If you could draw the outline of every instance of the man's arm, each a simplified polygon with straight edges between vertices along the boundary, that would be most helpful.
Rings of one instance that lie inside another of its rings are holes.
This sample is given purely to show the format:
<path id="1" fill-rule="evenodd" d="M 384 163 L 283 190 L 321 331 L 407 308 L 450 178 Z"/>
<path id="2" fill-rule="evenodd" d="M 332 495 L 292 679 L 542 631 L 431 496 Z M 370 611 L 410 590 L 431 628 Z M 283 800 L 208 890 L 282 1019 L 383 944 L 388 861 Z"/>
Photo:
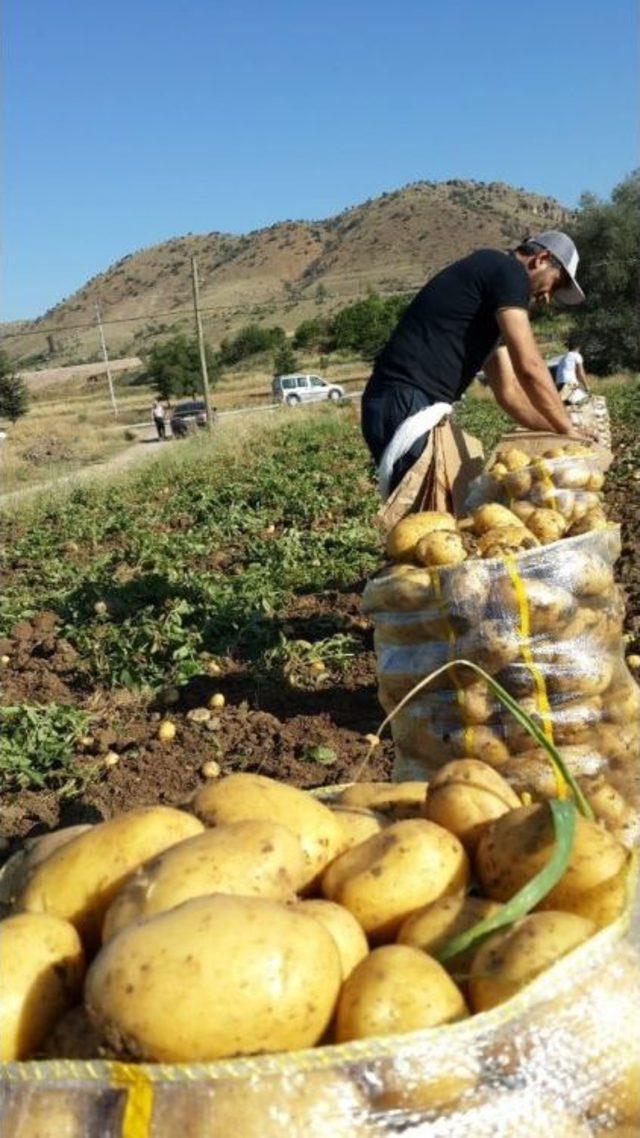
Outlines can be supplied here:
<path id="1" fill-rule="evenodd" d="M 534 338 L 527 311 L 520 308 L 504 308 L 497 311 L 496 318 L 508 352 L 519 391 L 517 395 L 517 401 L 521 393 L 536 413 L 545 420 L 545 429 L 551 429 L 558 433 L 571 433 L 572 425 Z M 526 426 L 530 425 L 518 418 Z"/>
<path id="2" fill-rule="evenodd" d="M 576 362 L 576 374 L 579 382 L 586 391 L 590 393 L 590 390 L 583 362 L 581 359 Z"/>
<path id="3" fill-rule="evenodd" d="M 528 429 L 547 431 L 557 429 L 534 406 L 524 389 L 519 382 L 506 347 L 499 347 L 484 365 L 484 371 L 488 379 L 490 387 L 498 404 L 517 422 Z"/>

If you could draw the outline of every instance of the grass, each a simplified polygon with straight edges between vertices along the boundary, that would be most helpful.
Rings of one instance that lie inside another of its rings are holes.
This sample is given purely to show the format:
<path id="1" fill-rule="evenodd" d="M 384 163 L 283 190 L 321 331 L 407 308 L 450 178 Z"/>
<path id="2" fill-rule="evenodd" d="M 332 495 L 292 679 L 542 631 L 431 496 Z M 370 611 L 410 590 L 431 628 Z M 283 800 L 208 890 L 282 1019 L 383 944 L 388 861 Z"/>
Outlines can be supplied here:
<path id="1" fill-rule="evenodd" d="M 4 792 L 47 787 L 55 790 L 61 798 L 77 793 L 90 779 L 93 773 L 90 763 L 81 767 L 76 758 L 77 745 L 86 733 L 89 716 L 75 707 L 58 705 L 40 706 L 23 703 L 18 705 L 0 707 L 0 770 Z"/>

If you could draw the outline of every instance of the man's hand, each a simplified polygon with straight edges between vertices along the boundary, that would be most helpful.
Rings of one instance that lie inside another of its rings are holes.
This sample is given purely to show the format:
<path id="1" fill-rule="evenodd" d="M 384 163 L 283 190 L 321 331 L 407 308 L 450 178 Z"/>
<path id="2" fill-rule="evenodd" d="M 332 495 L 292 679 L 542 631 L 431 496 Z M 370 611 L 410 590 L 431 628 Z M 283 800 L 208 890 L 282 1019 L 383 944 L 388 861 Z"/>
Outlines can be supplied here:
<path id="1" fill-rule="evenodd" d="M 524 387 L 520 384 L 514 370 L 508 350 L 504 345 L 498 349 L 483 366 L 491 389 L 499 405 L 519 424 L 527 429 L 547 432 L 557 430 L 553 423 L 537 410 Z"/>
<path id="2" fill-rule="evenodd" d="M 534 411 L 545 420 L 545 428 L 560 433 L 571 433 L 571 422 L 536 343 L 527 312 L 520 308 L 506 308 L 498 311 L 496 316 L 512 366 L 516 381 Z"/>

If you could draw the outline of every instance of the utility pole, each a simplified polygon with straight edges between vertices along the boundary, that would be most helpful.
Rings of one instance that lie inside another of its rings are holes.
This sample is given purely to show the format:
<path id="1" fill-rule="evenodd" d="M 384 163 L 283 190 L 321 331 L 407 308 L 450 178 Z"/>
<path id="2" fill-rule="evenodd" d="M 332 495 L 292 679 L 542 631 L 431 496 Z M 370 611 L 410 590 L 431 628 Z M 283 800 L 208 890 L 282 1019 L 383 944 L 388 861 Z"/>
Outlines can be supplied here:
<path id="1" fill-rule="evenodd" d="M 206 411 L 206 422 L 209 433 L 213 432 L 213 417 L 210 396 L 207 365 L 200 309 L 197 257 L 193 255 L 191 259 L 194 310 L 199 349 L 204 399 Z"/>
<path id="2" fill-rule="evenodd" d="M 99 305 L 97 302 L 95 308 L 100 337 L 103 358 L 105 365 L 107 378 L 114 417 L 117 418 L 118 411 L 109 359 L 104 334 Z"/>

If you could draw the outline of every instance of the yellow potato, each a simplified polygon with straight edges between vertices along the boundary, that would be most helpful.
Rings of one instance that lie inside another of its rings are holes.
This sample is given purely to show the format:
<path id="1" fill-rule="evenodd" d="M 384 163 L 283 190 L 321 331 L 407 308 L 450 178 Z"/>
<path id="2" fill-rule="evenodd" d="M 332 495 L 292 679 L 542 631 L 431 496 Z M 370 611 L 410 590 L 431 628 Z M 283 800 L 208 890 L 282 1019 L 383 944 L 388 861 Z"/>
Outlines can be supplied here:
<path id="1" fill-rule="evenodd" d="M 362 598 L 362 611 L 366 615 L 382 611 L 395 612 L 411 612 L 419 610 L 432 603 L 436 595 L 433 579 L 429 570 L 409 564 L 398 563 L 390 566 L 367 583 Z"/>
<path id="2" fill-rule="evenodd" d="M 486 681 L 480 678 L 466 685 L 459 695 L 459 708 L 461 717 L 466 724 L 473 725 L 478 725 L 486 723 L 496 709 L 496 701 Z"/>
<path id="3" fill-rule="evenodd" d="M 466 560 L 466 552 L 460 534 L 450 531 L 439 531 L 428 534 L 420 539 L 415 545 L 413 554 L 415 561 L 422 565 L 430 567 L 439 567 L 456 565 Z"/>
<path id="4" fill-rule="evenodd" d="M 106 913 L 103 928 L 103 940 L 107 940 L 130 923 L 173 908 L 195 897 L 216 893 L 257 896 L 284 902 L 293 901 L 297 890 L 305 879 L 305 862 L 298 838 L 282 825 L 267 821 L 245 821 L 215 828 L 188 839 L 165 851 L 139 869 L 122 888 Z"/>
<path id="5" fill-rule="evenodd" d="M 479 536 L 487 533 L 498 528 L 509 527 L 521 528 L 522 522 L 510 509 L 497 503 L 489 503 L 479 507 L 473 511 L 473 530 Z"/>
<path id="6" fill-rule="evenodd" d="M 458 1111 L 455 1106 L 439 1114 L 432 1133 L 428 1123 L 418 1131 L 421 1138 L 527 1138 L 539 1134 L 547 1138 L 593 1138 L 592 1132 L 586 1123 L 575 1118 L 570 1111 L 565 1111 L 550 1097 L 543 1097 L 537 1087 L 527 1086 L 521 1090 L 504 1091 L 490 1085 L 469 1103 L 463 1100 Z"/>
<path id="7" fill-rule="evenodd" d="M 39 1046 L 58 1018 L 78 1000 L 84 972 L 84 957 L 78 934 L 72 925 L 54 916 L 27 913 L 9 917 L 0 923 L 0 1061 L 11 1061 L 29 1058 Z"/>
<path id="8" fill-rule="evenodd" d="M 567 651 L 558 652 L 555 657 L 551 654 L 545 660 L 545 678 L 549 694 L 565 696 L 570 699 L 602 695 L 610 685 L 613 673 L 613 660 L 603 655 L 588 654 L 584 652 L 567 656 Z M 571 641 L 567 641 L 568 650 L 571 654 Z M 541 655 L 537 650 L 536 655 Z"/>
<path id="9" fill-rule="evenodd" d="M 455 519 L 451 514 L 437 511 L 425 511 L 410 514 L 398 521 L 388 535 L 386 542 L 386 554 L 392 561 L 413 561 L 415 549 L 420 539 L 435 531 L 456 531 L 457 527 Z"/>
<path id="10" fill-rule="evenodd" d="M 380 782 L 367 782 L 355 783 L 345 788 L 340 794 L 338 803 L 343 806 L 372 809 L 391 816 L 396 820 L 420 816 L 427 795 L 428 783 L 424 781 L 405 781 L 396 783 Z"/>
<path id="11" fill-rule="evenodd" d="M 448 940 L 465 932 L 500 910 L 500 903 L 480 897 L 469 896 L 461 893 L 438 900 L 414 913 L 402 924 L 397 937 L 398 943 L 410 945 L 436 957 L 439 951 Z M 446 960 L 443 965 L 449 972 L 467 974 L 473 955 L 477 952 L 477 945 Z"/>
<path id="12" fill-rule="evenodd" d="M 496 456 L 497 460 L 506 466 L 507 470 L 511 472 L 524 469 L 531 464 L 532 457 L 524 451 L 516 447 L 511 447 L 499 450 Z"/>
<path id="13" fill-rule="evenodd" d="M 405 945 L 388 945 L 371 952 L 354 970 L 343 986 L 336 1010 L 336 1040 L 340 1042 L 418 1030 L 456 1021 L 467 1016 L 468 1010 L 463 996 L 441 965 L 418 949 Z"/>
<path id="14" fill-rule="evenodd" d="M 240 821 L 261 820 L 279 823 L 295 833 L 301 844 L 306 866 L 303 885 L 310 885 L 328 864 L 344 847 L 343 831 L 339 821 L 327 806 L 304 791 L 259 774 L 235 773 L 206 785 L 197 793 L 194 802 L 195 813 L 209 826 L 221 826 Z"/>
<path id="15" fill-rule="evenodd" d="M 536 507 L 529 500 L 516 500 L 511 503 L 510 509 L 518 519 L 526 525 L 527 520 Z"/>
<path id="16" fill-rule="evenodd" d="M 498 931 L 482 944 L 473 958 L 468 985 L 471 1005 L 475 1012 L 485 1011 L 509 999 L 558 960 L 591 936 L 597 930 L 594 923 L 572 913 L 557 911 L 531 913 L 509 929 Z"/>
<path id="17" fill-rule="evenodd" d="M 576 606 L 574 598 L 564 589 L 536 578 L 522 578 L 517 588 L 509 575 L 505 574 L 496 578 L 490 600 L 497 610 L 517 621 L 522 619 L 521 610 L 527 606 L 530 629 L 534 635 L 545 632 L 556 631 L 568 623 L 575 616 Z"/>
<path id="18" fill-rule="evenodd" d="M 494 675 L 519 658 L 521 649 L 514 620 L 492 619 L 482 621 L 456 641 L 455 650 L 457 658 L 467 659 L 477 664 L 490 674 Z M 460 677 L 468 683 L 475 682 L 476 676 L 470 670 L 460 668 Z"/>
<path id="19" fill-rule="evenodd" d="M 604 719 L 616 723 L 624 723 L 635 721 L 640 713 L 640 687 L 627 675 L 620 684 L 613 688 L 609 688 L 602 697 Z"/>
<path id="20" fill-rule="evenodd" d="M 343 832 L 343 849 L 349 849 L 381 830 L 386 822 L 383 816 L 369 809 L 332 804 L 330 808 L 340 822 Z"/>
<path id="21" fill-rule="evenodd" d="M 475 868 L 483 893 L 495 900 L 506 901 L 528 882 L 550 859 L 554 843 L 551 813 L 546 803 L 521 807 L 497 818 L 481 837 L 476 851 Z M 620 876 L 627 867 L 627 853 L 623 846 L 593 821 L 578 815 L 568 868 L 558 882 L 536 908 L 543 909 L 559 909 L 583 915 L 594 898 L 599 902 L 606 891 L 618 889 Z"/>
<path id="22" fill-rule="evenodd" d="M 450 571 L 442 573 L 439 578 L 441 587 L 442 598 L 438 607 L 443 608 L 450 621 L 469 620 L 477 621 L 484 611 L 489 595 L 491 583 L 491 576 L 487 567 L 477 560 L 462 563 Z"/>
<path id="23" fill-rule="evenodd" d="M 323 925 L 334 939 L 340 959 L 343 980 L 347 978 L 359 962 L 368 954 L 369 946 L 361 926 L 352 914 L 342 906 L 324 899 L 310 899 L 299 902 L 293 907 L 294 911 L 303 913 L 316 919 Z"/>
<path id="24" fill-rule="evenodd" d="M 442 826 L 458 837 L 469 854 L 473 852 L 482 833 L 490 821 L 512 809 L 517 809 L 522 803 L 506 781 L 488 764 L 468 757 L 452 762 L 443 767 L 431 782 L 424 810 L 425 817 Z"/>
<path id="25" fill-rule="evenodd" d="M 0 903 L 12 905 L 22 889 L 31 872 L 55 850 L 90 829 L 91 825 L 78 825 L 63 828 L 27 840 L 22 848 L 12 855 L 3 866 L 0 881 Z"/>
<path id="26" fill-rule="evenodd" d="M 575 536 L 589 532 L 606 529 L 609 523 L 603 511 L 597 507 L 587 510 L 584 516 L 575 521 L 571 526 L 569 530 L 569 536 Z"/>
<path id="27" fill-rule="evenodd" d="M 57 849 L 35 867 L 17 898 L 16 907 L 19 911 L 50 913 L 73 923 L 86 945 L 91 948 L 99 943 L 102 923 L 106 910 L 120 888 L 141 864 L 165 849 L 204 830 L 202 824 L 191 815 L 173 808 L 158 806 L 131 811 L 99 824 Z"/>
<path id="28" fill-rule="evenodd" d="M 522 552 L 535 547 L 539 544 L 536 538 L 525 526 L 521 521 L 516 525 L 506 525 L 485 531 L 478 539 L 477 546 L 479 556 L 484 559 L 494 559 Z"/>
<path id="29" fill-rule="evenodd" d="M 161 1062 L 204 1062 L 227 1057 L 311 1047 L 323 1037 L 331 1019 L 341 983 L 341 962 L 333 938 L 317 920 L 279 903 L 259 898 L 217 894 L 193 899 L 176 908 L 125 928 L 102 948 L 88 972 L 85 990 L 86 1008 L 101 1034 L 124 1055 Z"/>
<path id="30" fill-rule="evenodd" d="M 553 481 L 560 487 L 565 487 L 571 489 L 581 489 L 587 487 L 592 477 L 592 472 L 587 462 L 583 461 L 578 461 L 573 457 L 558 462 L 553 471 Z"/>
<path id="31" fill-rule="evenodd" d="M 418 1055 L 415 1050 L 399 1048 L 396 1055 L 378 1065 L 370 1086 L 374 1109 L 378 1111 L 404 1110 L 437 1113 L 438 1116 L 452 1106 L 461 1095 L 470 1096 L 480 1079 L 480 1061 L 472 1048 L 461 1048 L 457 1040 L 449 1040 L 442 1031 Z"/>
<path id="32" fill-rule="evenodd" d="M 567 520 L 559 510 L 537 508 L 528 516 L 526 523 L 527 527 L 539 540 L 543 544 L 549 544 L 559 540 L 565 533 L 567 529 Z"/>
<path id="33" fill-rule="evenodd" d="M 593 492 L 599 492 L 603 488 L 605 480 L 604 474 L 600 470 L 595 470 L 591 472 L 588 482 L 586 484 L 586 490 Z"/>
<path id="34" fill-rule="evenodd" d="M 342 905 L 354 915 L 370 938 L 376 942 L 393 939 L 401 923 L 412 912 L 433 900 L 464 887 L 468 879 L 469 867 L 464 848 L 456 837 L 434 823 L 418 819 L 409 819 L 394 823 L 378 834 L 336 858 L 322 876 L 322 891 L 325 897 Z"/>
<path id="35" fill-rule="evenodd" d="M 509 473 L 504 479 L 504 483 L 508 496 L 518 498 L 526 495 L 530 492 L 532 485 L 532 474 L 530 469 L 525 468 Z"/>
<path id="36" fill-rule="evenodd" d="M 563 551 L 562 563 L 560 569 L 562 584 L 578 597 L 592 597 L 601 596 L 608 593 L 614 586 L 613 567 L 597 554 L 578 549 L 574 546 L 570 551 Z"/>

